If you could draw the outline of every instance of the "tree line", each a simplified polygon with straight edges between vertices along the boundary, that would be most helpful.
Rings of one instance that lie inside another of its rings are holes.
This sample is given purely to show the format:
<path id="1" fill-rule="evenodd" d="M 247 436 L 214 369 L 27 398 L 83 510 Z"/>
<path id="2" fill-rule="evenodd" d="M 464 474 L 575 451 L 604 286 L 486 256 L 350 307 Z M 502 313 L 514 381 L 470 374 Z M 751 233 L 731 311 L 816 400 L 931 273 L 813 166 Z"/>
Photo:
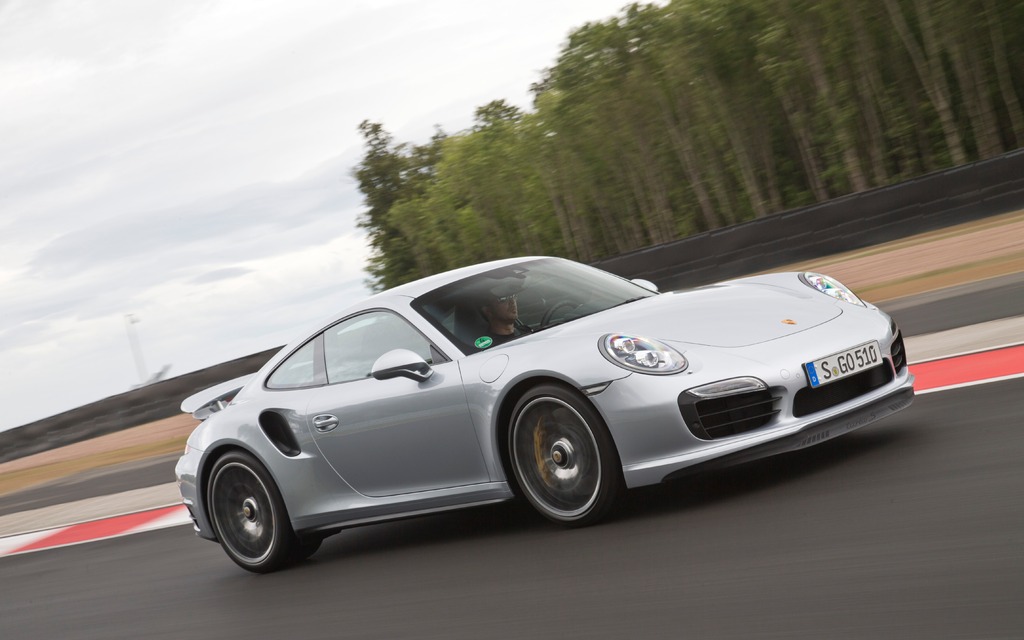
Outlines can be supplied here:
<path id="1" fill-rule="evenodd" d="M 360 220 L 372 247 L 367 282 L 377 290 L 458 266 L 514 255 L 561 255 L 586 262 L 798 206 L 809 204 L 999 154 L 1024 145 L 1024 1 L 1006 0 L 675 0 L 663 6 L 633 4 L 607 20 L 585 24 L 571 33 L 556 62 L 533 86 L 534 107 L 528 112 L 498 100 L 477 109 L 471 129 L 449 135 L 440 130 L 424 144 L 396 141 L 379 121 L 360 124 L 366 153 L 353 171 L 367 207 Z"/>

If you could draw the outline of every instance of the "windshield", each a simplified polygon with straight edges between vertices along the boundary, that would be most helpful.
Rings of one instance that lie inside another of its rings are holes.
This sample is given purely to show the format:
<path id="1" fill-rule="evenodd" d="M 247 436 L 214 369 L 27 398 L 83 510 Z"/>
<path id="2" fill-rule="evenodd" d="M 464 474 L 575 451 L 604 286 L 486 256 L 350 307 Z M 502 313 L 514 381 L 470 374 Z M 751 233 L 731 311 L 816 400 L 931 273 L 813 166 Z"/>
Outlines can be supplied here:
<path id="1" fill-rule="evenodd" d="M 620 305 L 657 294 L 627 280 L 581 264 L 549 258 L 530 261 L 498 268 L 451 283 L 421 296 L 412 302 L 413 307 L 468 354 L 478 352 L 502 343 Z"/>

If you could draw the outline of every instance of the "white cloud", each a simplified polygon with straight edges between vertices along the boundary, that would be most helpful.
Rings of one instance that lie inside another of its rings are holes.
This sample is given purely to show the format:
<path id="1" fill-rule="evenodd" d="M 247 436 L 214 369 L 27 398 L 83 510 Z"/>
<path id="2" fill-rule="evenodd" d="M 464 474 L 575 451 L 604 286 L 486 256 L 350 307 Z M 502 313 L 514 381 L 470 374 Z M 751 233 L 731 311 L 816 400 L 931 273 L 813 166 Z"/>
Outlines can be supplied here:
<path id="1" fill-rule="evenodd" d="M 470 125 L 474 108 L 499 97 L 528 108 L 530 85 L 554 59 L 572 27 L 617 13 L 620 0 L 497 3 L 474 0 L 332 2 L 325 0 L 16 0 L 0 6 L 0 222 L 0 430 L 123 391 L 138 381 L 122 318 L 130 312 L 142 319 L 137 328 L 149 371 L 172 362 L 174 375 L 284 343 L 298 325 L 331 314 L 367 293 L 363 284 L 367 250 L 355 223 L 362 201 L 348 173 L 362 154 L 356 125 L 364 119 L 379 120 L 401 140 L 426 140 L 436 124 L 451 132 Z"/>

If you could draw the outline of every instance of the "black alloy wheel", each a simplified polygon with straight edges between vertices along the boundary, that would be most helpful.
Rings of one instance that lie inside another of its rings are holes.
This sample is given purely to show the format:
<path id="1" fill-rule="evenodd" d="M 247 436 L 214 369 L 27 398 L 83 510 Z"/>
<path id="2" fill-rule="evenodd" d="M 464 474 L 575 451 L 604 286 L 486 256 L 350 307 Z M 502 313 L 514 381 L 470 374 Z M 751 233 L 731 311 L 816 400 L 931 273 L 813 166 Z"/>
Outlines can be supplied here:
<path id="1" fill-rule="evenodd" d="M 229 557 L 244 569 L 258 573 L 267 573 L 284 567 L 298 559 L 299 542 L 291 527 L 284 503 L 276 484 L 261 463 L 250 454 L 240 451 L 231 451 L 217 460 L 211 472 L 207 496 L 208 510 L 215 534 Z"/>

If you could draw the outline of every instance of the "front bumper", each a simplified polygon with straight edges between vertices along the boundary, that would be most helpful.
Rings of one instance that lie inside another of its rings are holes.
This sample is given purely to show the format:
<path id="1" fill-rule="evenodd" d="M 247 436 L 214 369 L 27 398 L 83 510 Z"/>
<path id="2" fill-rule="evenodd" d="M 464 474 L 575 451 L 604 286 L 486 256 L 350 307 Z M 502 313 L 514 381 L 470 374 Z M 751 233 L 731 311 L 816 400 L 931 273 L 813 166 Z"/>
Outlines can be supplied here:
<path id="1" fill-rule="evenodd" d="M 654 484 L 705 470 L 735 465 L 778 454 L 802 449 L 836 437 L 870 424 L 910 406 L 914 397 L 913 376 L 904 374 L 898 383 L 872 394 L 860 403 L 807 419 L 783 429 L 775 429 L 714 443 L 695 451 L 625 466 L 623 470 L 627 486 L 632 487 Z"/>
<path id="2" fill-rule="evenodd" d="M 914 388 L 903 388 L 883 398 L 849 413 L 811 425 L 790 435 L 697 464 L 688 466 L 671 473 L 664 477 L 666 481 L 707 470 L 732 466 L 783 453 L 799 450 L 831 439 L 862 427 L 910 406 L 914 397 Z"/>

